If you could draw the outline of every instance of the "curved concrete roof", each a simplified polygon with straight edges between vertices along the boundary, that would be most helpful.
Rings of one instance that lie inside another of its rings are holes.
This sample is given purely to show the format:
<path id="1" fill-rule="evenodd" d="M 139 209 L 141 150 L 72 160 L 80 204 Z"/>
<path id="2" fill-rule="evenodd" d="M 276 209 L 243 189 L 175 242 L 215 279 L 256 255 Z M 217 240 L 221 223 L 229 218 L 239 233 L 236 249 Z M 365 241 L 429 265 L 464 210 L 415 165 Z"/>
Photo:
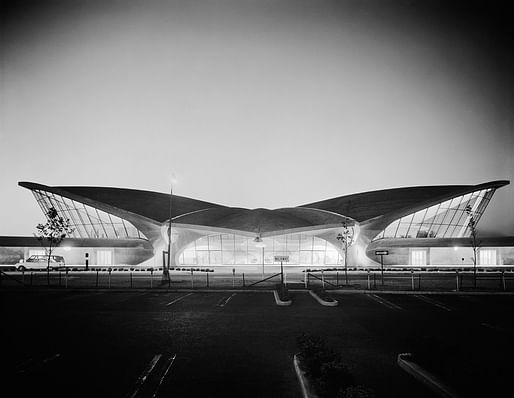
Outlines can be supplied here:
<path id="1" fill-rule="evenodd" d="M 504 180 L 500 180 L 477 185 L 454 185 L 432 186 L 421 186 L 400 188 L 372 191 L 343 196 L 300 206 L 325 210 L 343 214 L 360 222 L 391 213 L 395 213 L 403 209 L 409 209 L 415 207 L 427 207 L 432 203 L 436 203 L 474 191 L 490 188 L 499 188 L 508 184 L 511 182 Z"/>
<path id="2" fill-rule="evenodd" d="M 68 186 L 61 186 L 51 187 L 40 184 L 28 182 L 19 182 L 20 186 L 30 189 L 37 189 L 55 193 L 64 196 L 68 193 L 75 197 L 79 196 L 85 198 L 136 214 L 162 223 L 169 218 L 170 195 L 156 192 L 140 190 L 108 187 Z M 172 209 L 172 217 L 208 208 L 226 207 L 220 205 L 180 196 L 173 194 Z"/>
<path id="3" fill-rule="evenodd" d="M 276 209 L 247 209 L 230 207 L 180 196 L 173 195 L 172 210 L 172 219 L 174 224 L 219 228 L 265 234 L 280 231 L 307 228 L 317 229 L 322 227 L 339 226 L 344 222 L 351 224 L 355 221 L 362 222 L 378 217 L 422 206 L 426 206 L 474 191 L 490 188 L 497 188 L 507 185 L 510 181 L 493 181 L 487 183 L 474 185 L 420 186 L 373 191 L 343 196 L 296 207 Z M 19 185 L 26 188 L 51 192 L 77 200 L 84 200 L 90 205 L 104 205 L 135 216 L 140 216 L 156 224 L 169 220 L 169 194 L 129 189 L 106 187 L 92 187 L 68 186 L 51 187 L 29 182 L 20 182 Z"/>
<path id="4" fill-rule="evenodd" d="M 344 221 L 348 224 L 353 224 L 353 220 L 341 215 L 328 212 L 323 210 L 302 208 L 287 208 L 271 210 L 261 208 L 257 209 L 231 208 L 214 208 L 173 218 L 173 222 L 179 224 L 185 224 L 227 229 L 245 231 L 265 235 L 277 231 L 289 230 L 305 228 L 310 228 L 315 229 L 320 227 L 335 226 L 340 226 Z"/>

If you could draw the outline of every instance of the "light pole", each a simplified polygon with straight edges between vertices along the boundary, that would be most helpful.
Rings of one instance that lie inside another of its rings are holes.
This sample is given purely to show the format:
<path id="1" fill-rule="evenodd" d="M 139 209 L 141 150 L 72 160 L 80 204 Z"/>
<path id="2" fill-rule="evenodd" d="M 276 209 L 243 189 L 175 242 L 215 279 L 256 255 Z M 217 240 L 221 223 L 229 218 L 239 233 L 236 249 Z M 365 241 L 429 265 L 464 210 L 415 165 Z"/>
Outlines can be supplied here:
<path id="1" fill-rule="evenodd" d="M 175 177 L 176 176 L 172 175 L 170 192 L 169 211 L 169 222 L 167 234 L 168 238 L 167 263 L 164 268 L 163 273 L 163 280 L 170 283 L 170 267 L 171 253 L 172 221 L 172 211 L 173 189 L 173 185 L 175 181 Z"/>

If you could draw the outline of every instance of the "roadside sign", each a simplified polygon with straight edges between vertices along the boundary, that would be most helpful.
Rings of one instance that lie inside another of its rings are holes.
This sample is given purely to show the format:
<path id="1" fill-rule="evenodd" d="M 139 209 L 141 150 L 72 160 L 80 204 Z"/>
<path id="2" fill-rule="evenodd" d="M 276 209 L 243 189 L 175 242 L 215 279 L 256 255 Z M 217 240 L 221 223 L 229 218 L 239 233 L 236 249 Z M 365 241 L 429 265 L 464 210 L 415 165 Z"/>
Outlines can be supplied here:
<path id="1" fill-rule="evenodd" d="M 289 256 L 274 256 L 274 261 L 277 262 L 289 262 Z"/>
<path id="2" fill-rule="evenodd" d="M 375 253 L 375 255 L 388 255 L 388 250 L 376 250 Z"/>

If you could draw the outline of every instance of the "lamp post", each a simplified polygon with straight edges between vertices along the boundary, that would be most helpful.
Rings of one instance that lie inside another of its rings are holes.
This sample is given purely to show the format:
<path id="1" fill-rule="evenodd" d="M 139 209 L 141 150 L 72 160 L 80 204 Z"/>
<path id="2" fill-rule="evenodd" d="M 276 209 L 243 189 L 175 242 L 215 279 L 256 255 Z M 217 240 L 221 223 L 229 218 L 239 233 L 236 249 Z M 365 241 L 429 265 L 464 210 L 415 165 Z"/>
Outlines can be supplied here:
<path id="1" fill-rule="evenodd" d="M 170 282 L 171 281 L 170 276 L 170 267 L 171 253 L 172 221 L 172 211 L 173 189 L 173 185 L 175 181 L 175 177 L 176 176 L 172 175 L 170 192 L 169 213 L 169 222 L 167 234 L 168 238 L 167 263 L 164 268 L 163 273 L 163 280 Z"/>

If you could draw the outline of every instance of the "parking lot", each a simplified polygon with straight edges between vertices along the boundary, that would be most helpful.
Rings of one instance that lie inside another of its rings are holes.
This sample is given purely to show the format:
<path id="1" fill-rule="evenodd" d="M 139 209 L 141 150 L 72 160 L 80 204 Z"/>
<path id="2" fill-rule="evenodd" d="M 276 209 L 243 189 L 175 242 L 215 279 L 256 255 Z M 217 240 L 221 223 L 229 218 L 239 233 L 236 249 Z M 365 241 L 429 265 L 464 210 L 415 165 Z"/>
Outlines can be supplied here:
<path id="1" fill-rule="evenodd" d="M 476 373 L 480 378 L 469 379 L 470 363 L 463 363 L 461 374 L 457 366 L 452 384 L 460 391 L 500 391 L 514 367 L 506 360 L 513 356 L 509 341 L 514 329 L 510 314 L 514 301 L 512 296 L 487 295 L 359 294 L 342 293 L 333 295 L 341 304 L 336 307 L 323 307 L 304 291 L 292 291 L 293 303 L 290 307 L 278 307 L 270 292 L 124 291 L 73 291 L 54 290 L 36 291 L 5 290 L 0 293 L 2 304 L 2 373 L 17 391 L 16 396 L 50 395 L 54 396 L 165 397 L 219 396 L 232 397 L 299 397 L 300 391 L 291 359 L 297 350 L 296 339 L 302 331 L 319 335 L 343 355 L 358 383 L 372 388 L 379 397 L 432 397 L 433 393 L 398 367 L 397 354 L 415 351 L 427 344 L 442 345 L 468 352 L 481 367 Z"/>

